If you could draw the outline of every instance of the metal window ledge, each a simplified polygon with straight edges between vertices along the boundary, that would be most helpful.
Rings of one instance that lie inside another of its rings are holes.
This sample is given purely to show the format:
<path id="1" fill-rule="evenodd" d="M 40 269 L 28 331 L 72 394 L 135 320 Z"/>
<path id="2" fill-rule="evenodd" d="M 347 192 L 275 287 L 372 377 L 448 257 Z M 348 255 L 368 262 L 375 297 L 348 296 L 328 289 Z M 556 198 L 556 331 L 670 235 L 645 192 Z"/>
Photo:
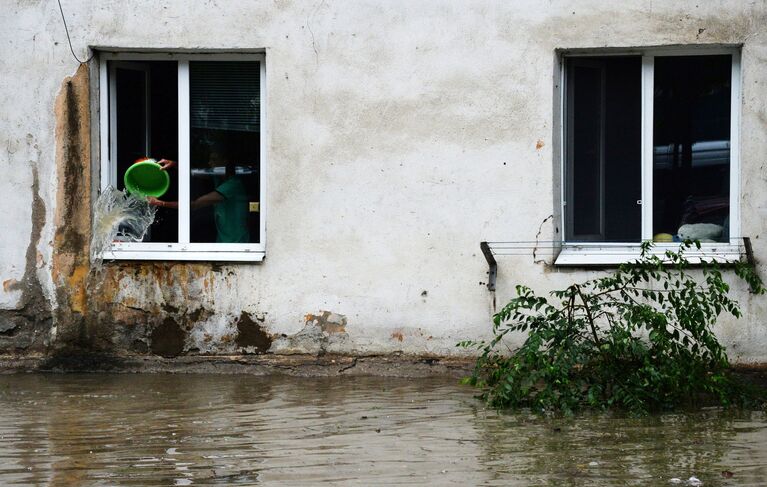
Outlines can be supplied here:
<path id="1" fill-rule="evenodd" d="M 616 266 L 639 259 L 642 251 L 638 245 L 628 246 L 602 246 L 564 245 L 554 263 L 557 266 L 569 267 L 586 266 Z M 733 263 L 743 260 L 746 255 L 746 251 L 742 245 L 720 244 L 722 245 L 703 245 L 700 250 L 692 249 L 686 251 L 685 256 L 691 264 L 699 264 L 705 262 Z M 664 257 L 666 250 L 674 251 L 679 250 L 679 245 L 660 245 L 656 244 L 651 251 L 655 256 Z"/>
<path id="2" fill-rule="evenodd" d="M 104 261 L 118 260 L 116 261 L 129 260 L 168 261 L 199 261 L 222 262 L 262 262 L 265 257 L 265 252 L 261 251 L 190 251 L 168 250 L 114 250 L 105 253 L 104 257 Z"/>

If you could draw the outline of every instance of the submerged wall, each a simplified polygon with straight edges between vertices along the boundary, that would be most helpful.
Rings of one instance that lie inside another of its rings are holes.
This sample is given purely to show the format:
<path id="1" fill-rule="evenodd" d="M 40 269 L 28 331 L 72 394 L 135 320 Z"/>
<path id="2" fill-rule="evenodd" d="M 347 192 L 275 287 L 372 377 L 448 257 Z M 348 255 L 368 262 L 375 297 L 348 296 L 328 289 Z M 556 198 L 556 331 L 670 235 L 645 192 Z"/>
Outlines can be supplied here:
<path id="1" fill-rule="evenodd" d="M 55 3 L 11 0 L 0 11 L 0 145 L 0 195 L 0 352 L 22 354 L 89 352 L 162 355 L 262 353 L 457 354 L 456 341 L 486 335 L 495 306 L 510 298 L 515 283 L 524 282 L 539 291 L 560 287 L 597 271 L 553 267 L 551 253 L 499 257 L 498 291 L 494 296 L 485 288 L 487 265 L 478 246 L 481 240 L 556 240 L 558 193 L 558 49 L 571 48 L 715 44 L 742 45 L 742 229 L 752 240 L 761 275 L 767 276 L 765 163 L 767 156 L 767 10 L 765 2 L 539 1 L 332 2 L 250 1 L 168 2 L 68 0 L 64 5 L 76 54 L 85 59 L 88 47 L 187 50 L 261 49 L 266 55 L 267 90 L 268 240 L 265 261 L 258 264 L 130 262 L 108 263 L 101 274 L 91 274 L 88 258 L 92 195 L 98 184 L 94 86 L 98 58 L 79 68 L 70 51 Z M 722 321 L 718 331 L 735 361 L 767 363 L 767 302 L 738 286 L 735 291 L 745 310 L 741 321 Z"/>

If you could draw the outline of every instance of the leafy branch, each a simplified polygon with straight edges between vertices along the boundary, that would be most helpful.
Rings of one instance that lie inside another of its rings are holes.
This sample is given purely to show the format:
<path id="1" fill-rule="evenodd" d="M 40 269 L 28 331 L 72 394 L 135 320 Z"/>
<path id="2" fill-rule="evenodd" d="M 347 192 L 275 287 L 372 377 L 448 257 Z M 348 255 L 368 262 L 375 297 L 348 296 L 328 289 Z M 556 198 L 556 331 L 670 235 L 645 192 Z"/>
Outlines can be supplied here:
<path id="1" fill-rule="evenodd" d="M 685 252 L 694 247 L 701 248 L 699 243 L 687 241 L 676 251 L 667 251 L 662 255 L 654 254 L 650 243 L 643 244 L 640 259 L 623 265 L 611 274 L 551 292 L 549 298 L 536 295 L 529 287 L 516 286 L 516 296 L 493 317 L 493 339 L 486 341 L 463 341 L 458 346 L 477 349 L 479 353 L 473 374 L 466 381 L 481 388 L 483 397 L 495 407 L 530 407 L 540 411 L 555 410 L 569 412 L 584 407 L 625 409 L 638 413 L 693 405 L 713 399 L 724 406 L 743 402 L 754 396 L 731 376 L 726 352 L 711 329 L 721 314 L 729 314 L 737 318 L 742 314 L 737 302 L 729 296 L 730 286 L 723 277 L 723 267 L 714 260 L 701 263 L 699 271 L 694 272 Z M 753 268 L 744 263 L 734 263 L 735 274 L 749 285 L 751 292 L 764 295 L 765 288 Z M 504 340 L 509 333 L 526 333 L 525 343 L 511 352 Z"/>

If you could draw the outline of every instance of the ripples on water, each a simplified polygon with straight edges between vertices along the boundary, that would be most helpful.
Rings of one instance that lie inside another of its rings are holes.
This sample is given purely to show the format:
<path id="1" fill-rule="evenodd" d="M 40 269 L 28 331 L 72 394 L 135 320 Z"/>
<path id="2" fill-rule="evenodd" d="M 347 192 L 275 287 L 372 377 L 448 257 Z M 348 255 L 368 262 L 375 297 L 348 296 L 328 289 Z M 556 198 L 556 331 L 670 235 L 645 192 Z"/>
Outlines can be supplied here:
<path id="1" fill-rule="evenodd" d="M 722 413 L 714 410 L 690 415 L 666 415 L 636 420 L 595 414 L 574 419 L 547 419 L 527 414 L 500 415 L 486 409 L 472 397 L 474 392 L 449 380 L 402 380 L 371 378 L 304 379 L 276 377 L 183 375 L 13 375 L 0 378 L 0 485 L 328 485 L 454 485 L 543 486 L 672 485 L 669 479 L 696 476 L 706 485 L 767 485 L 767 425 L 763 412 Z M 731 479 L 722 478 L 723 469 L 735 473 Z"/>

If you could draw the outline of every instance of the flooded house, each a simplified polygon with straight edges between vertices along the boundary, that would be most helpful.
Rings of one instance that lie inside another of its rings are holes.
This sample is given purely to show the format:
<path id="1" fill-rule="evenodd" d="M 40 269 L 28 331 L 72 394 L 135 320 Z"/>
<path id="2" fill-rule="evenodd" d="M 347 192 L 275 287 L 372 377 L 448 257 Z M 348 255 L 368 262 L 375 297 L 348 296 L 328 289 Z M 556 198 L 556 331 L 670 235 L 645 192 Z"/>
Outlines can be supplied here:
<path id="1" fill-rule="evenodd" d="M 703 242 L 692 258 L 752 261 L 767 276 L 767 4 L 763 1 L 429 1 L 63 1 L 6 0 L 0 8 L 0 145 L 0 230 L 0 349 L 5 367 L 35 367 L 73 361 L 92 365 L 142 368 L 329 365 L 332 372 L 351 373 L 355 368 L 448 367 L 468 352 L 455 346 L 459 340 L 488 337 L 493 315 L 523 283 L 543 294 L 637 257 L 642 241 L 653 241 L 660 252 L 689 237 Z M 110 188 L 122 190 L 136 159 L 164 160 L 168 189 L 152 200 L 153 220 L 139 241 L 119 236 L 108 241 L 102 264 L 91 253 L 98 197 Z M 734 363 L 767 363 L 767 300 L 754 298 L 743 283 L 732 290 L 742 307 L 743 318 L 721 320 L 716 330 Z"/>

